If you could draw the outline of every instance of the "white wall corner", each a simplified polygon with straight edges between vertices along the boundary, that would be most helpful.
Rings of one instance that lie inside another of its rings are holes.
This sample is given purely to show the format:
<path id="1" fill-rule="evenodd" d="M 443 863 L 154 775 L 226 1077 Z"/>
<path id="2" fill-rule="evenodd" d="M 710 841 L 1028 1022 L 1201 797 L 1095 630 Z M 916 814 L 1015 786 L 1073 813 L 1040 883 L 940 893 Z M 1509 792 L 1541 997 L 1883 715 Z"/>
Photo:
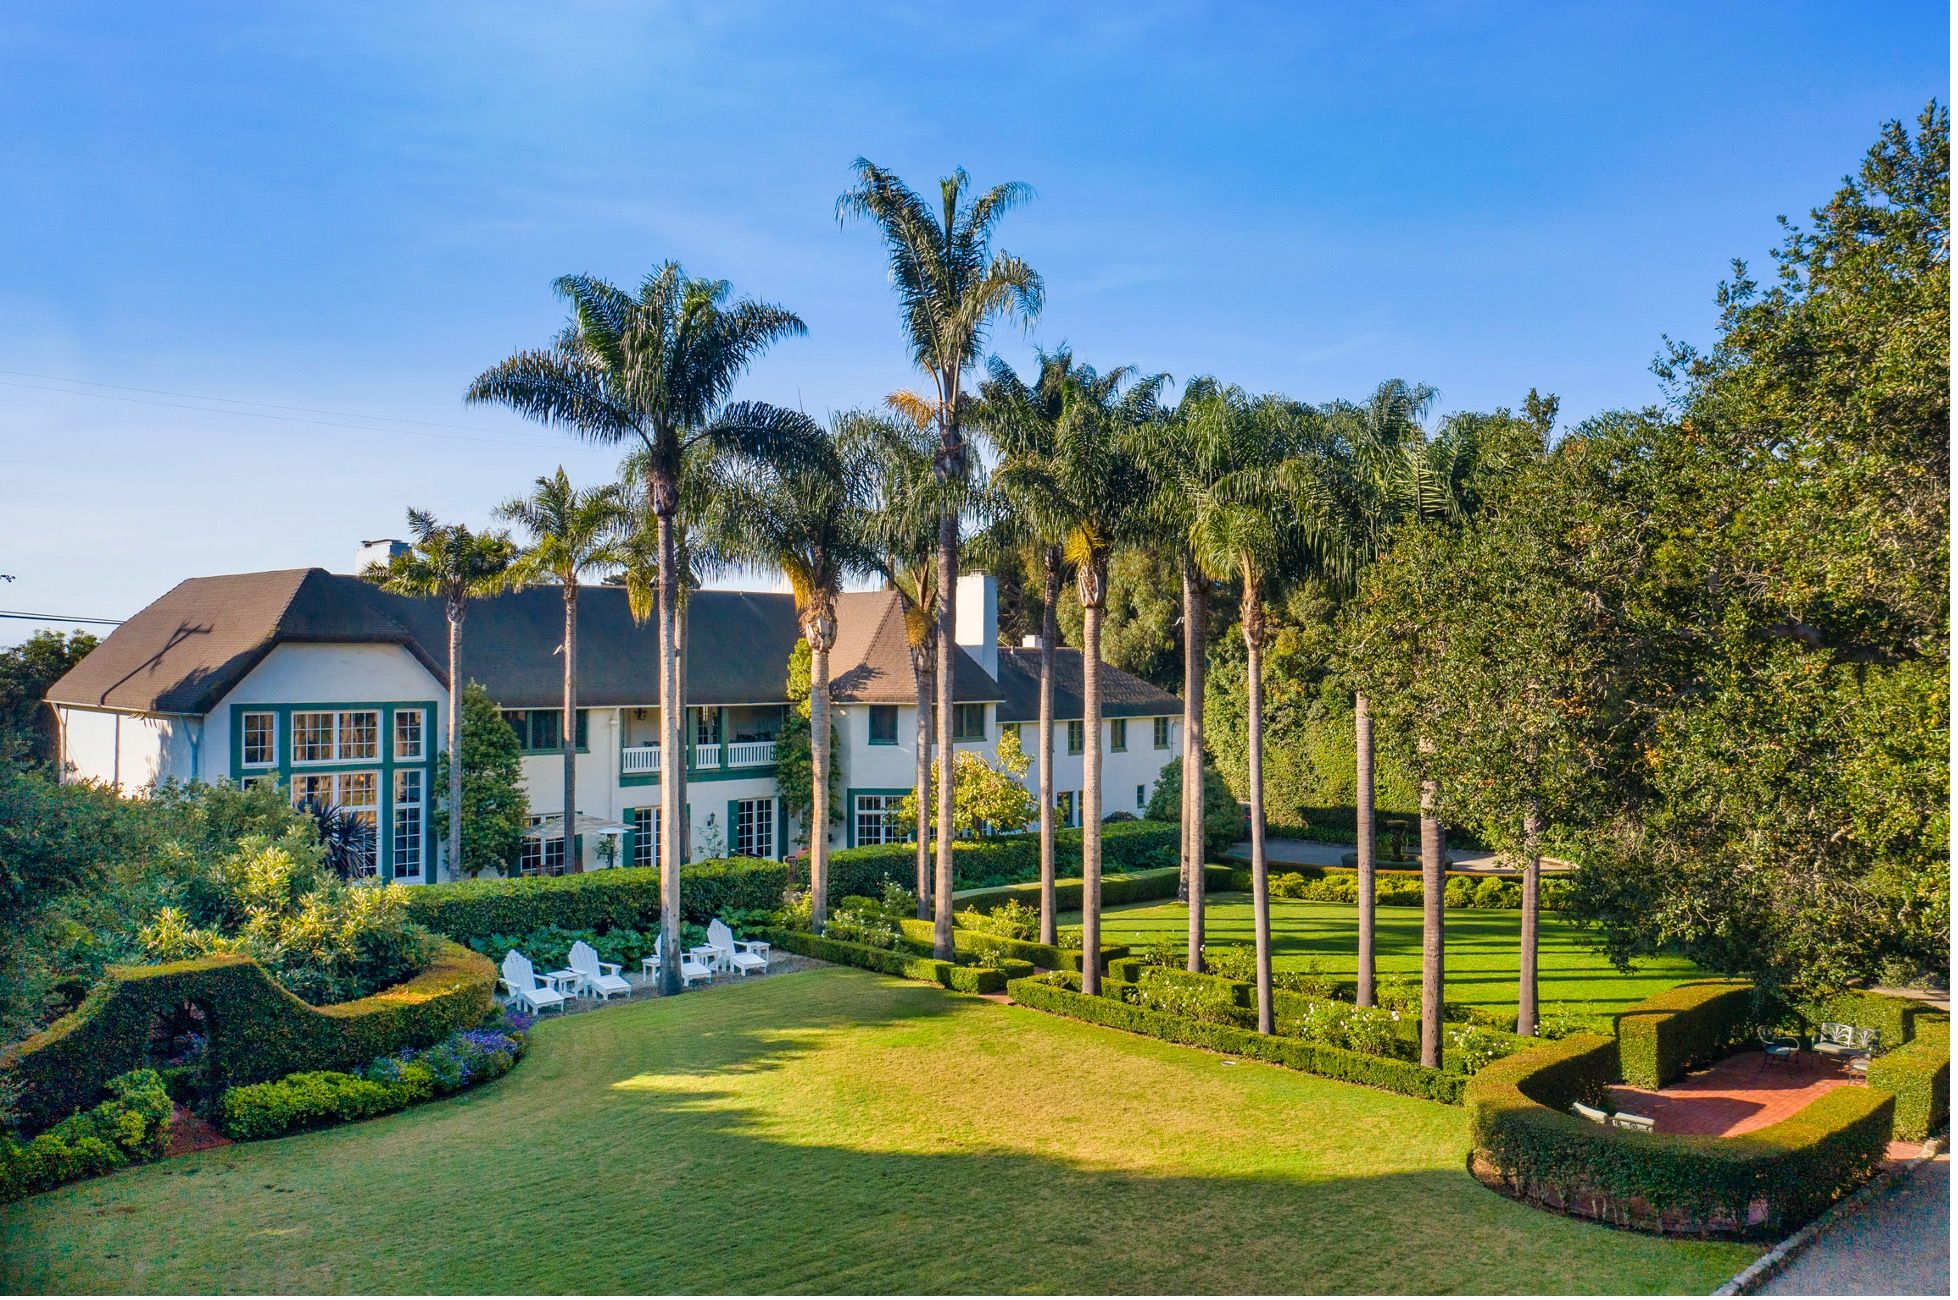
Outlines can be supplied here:
<path id="1" fill-rule="evenodd" d="M 955 641 L 996 681 L 998 676 L 998 591 L 996 579 L 988 573 L 966 573 L 957 578 L 956 598 Z"/>

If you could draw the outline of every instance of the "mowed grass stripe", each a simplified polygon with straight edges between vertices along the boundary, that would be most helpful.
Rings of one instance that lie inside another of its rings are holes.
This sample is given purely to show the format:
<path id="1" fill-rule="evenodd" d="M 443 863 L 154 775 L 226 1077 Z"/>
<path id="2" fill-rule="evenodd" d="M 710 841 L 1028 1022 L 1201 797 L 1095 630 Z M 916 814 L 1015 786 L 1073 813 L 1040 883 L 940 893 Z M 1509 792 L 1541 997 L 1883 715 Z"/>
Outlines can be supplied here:
<path id="1" fill-rule="evenodd" d="M 10 1291 L 872 1291 L 1706 1291 L 1754 1254 L 1735 1245 L 1671 1243 L 1557 1219 L 1489 1194 L 1463 1173 L 1463 1114 L 1450 1108 L 1249 1064 L 858 971 L 826 968 L 541 1024 L 530 1059 L 509 1077 L 467 1095 L 361 1125 L 194 1155 L 52 1193 L 0 1210 L 0 1279 Z"/>

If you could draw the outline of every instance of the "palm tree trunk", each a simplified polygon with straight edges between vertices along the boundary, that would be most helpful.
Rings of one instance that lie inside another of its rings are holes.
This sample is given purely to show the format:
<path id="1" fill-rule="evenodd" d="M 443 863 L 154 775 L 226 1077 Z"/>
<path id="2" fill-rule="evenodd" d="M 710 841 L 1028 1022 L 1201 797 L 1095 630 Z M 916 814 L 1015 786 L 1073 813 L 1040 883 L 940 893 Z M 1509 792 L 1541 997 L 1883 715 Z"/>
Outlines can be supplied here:
<path id="1" fill-rule="evenodd" d="M 1523 819 L 1524 866 L 1520 946 L 1519 1006 L 1516 1032 L 1523 1036 L 1534 1036 L 1537 1031 L 1538 1017 L 1537 986 L 1539 903 L 1541 860 L 1539 841 L 1541 830 L 1540 804 L 1532 798 Z"/>
<path id="2" fill-rule="evenodd" d="M 1423 890 L 1423 955 L 1420 1038 L 1421 1065 L 1439 1069 L 1441 1063 L 1444 984 L 1444 952 L 1445 850 L 1444 832 L 1434 812 L 1437 788 L 1432 777 L 1423 777 L 1420 789 L 1420 832 Z"/>
<path id="3" fill-rule="evenodd" d="M 448 862 L 451 879 L 461 879 L 464 873 L 462 850 L 462 799 L 463 769 L 461 747 L 462 722 L 461 713 L 462 686 L 460 660 L 464 607 L 460 600 L 449 600 L 447 608 L 449 632 L 448 674 L 449 682 L 447 741 L 449 756 L 448 807 Z"/>
<path id="4" fill-rule="evenodd" d="M 931 837 L 932 810 L 930 773 L 932 728 L 930 715 L 932 678 L 926 657 L 933 652 L 928 646 L 912 654 L 916 706 L 915 731 L 916 739 L 914 797 L 916 808 L 916 913 L 918 920 L 929 919 L 933 913 Z"/>
<path id="5" fill-rule="evenodd" d="M 811 651 L 811 765 L 812 785 L 809 830 L 809 858 L 813 932 L 820 934 L 826 921 L 828 885 L 828 806 L 830 754 L 829 693 L 829 640 L 819 630 L 809 636 Z"/>
<path id="6" fill-rule="evenodd" d="M 1182 560 L 1185 676 L 1184 681 L 1184 732 L 1181 767 L 1183 887 L 1189 905 L 1186 961 L 1189 972 L 1201 973 L 1205 933 L 1205 849 L 1204 840 L 1205 796 L 1203 784 L 1203 730 L 1205 677 L 1204 618 L 1198 574 L 1188 554 Z"/>
<path id="7" fill-rule="evenodd" d="M 678 783 L 671 778 L 673 770 L 686 762 L 681 727 L 677 614 L 677 561 L 672 513 L 657 514 L 658 594 L 662 765 L 660 845 L 661 995 L 676 995 L 681 991 L 680 932 L 682 925 L 680 875 L 682 849 L 680 824 L 683 814 Z"/>
<path id="8" fill-rule="evenodd" d="M 1082 655 L 1084 744 L 1082 806 L 1082 870 L 1083 992 L 1091 996 L 1100 994 L 1100 934 L 1102 830 L 1101 825 L 1102 793 L 1101 690 L 1100 652 L 1102 604 L 1099 598 L 1084 603 L 1084 619 Z M 1097 597 L 1105 588 L 1105 581 L 1098 574 L 1093 577 Z M 1086 571 L 1096 562 L 1087 560 L 1082 568 Z"/>
<path id="9" fill-rule="evenodd" d="M 1048 549 L 1044 575 L 1038 710 L 1039 743 L 1038 748 L 1040 910 L 1039 942 L 1051 946 L 1057 941 L 1054 783 L 1054 667 L 1058 637 L 1057 607 L 1060 597 L 1062 560 L 1055 548 Z"/>
<path id="10" fill-rule="evenodd" d="M 1247 594 L 1245 631 L 1248 681 L 1247 736 L 1247 774 L 1250 814 L 1258 1030 L 1267 1034 L 1276 1032 L 1272 988 L 1271 926 L 1262 765 L 1263 746 L 1262 609 L 1250 608 L 1257 604 L 1255 594 Z M 1247 592 L 1254 593 L 1256 588 L 1247 583 Z"/>
<path id="11" fill-rule="evenodd" d="M 574 872 L 583 870 L 575 833 L 576 813 L 576 732 L 577 708 L 576 623 L 578 588 L 574 582 L 564 586 L 565 629 L 562 648 L 564 657 L 562 749 L 563 769 L 564 843 L 567 869 Z"/>
<path id="12" fill-rule="evenodd" d="M 936 683 L 937 740 L 940 759 L 937 784 L 935 901 L 934 914 L 934 953 L 939 960 L 954 960 L 952 907 L 954 794 L 955 768 L 953 739 L 956 639 L 955 618 L 958 536 L 958 516 L 947 508 L 939 516 L 938 572 L 939 593 Z"/>
<path id="13" fill-rule="evenodd" d="M 1375 880 L 1374 773 L 1373 732 L 1369 701 L 1363 693 L 1355 693 L 1354 716 L 1356 751 L 1356 854 L 1358 881 L 1358 962 L 1356 1004 L 1365 1007 L 1375 1006 L 1375 955 L 1376 945 Z"/>
<path id="14" fill-rule="evenodd" d="M 685 810 L 687 806 L 688 767 L 685 761 L 684 738 L 688 715 L 687 704 L 687 671 L 689 652 L 689 594 L 677 588 L 678 606 L 675 617 L 675 633 L 678 644 L 678 665 L 675 678 L 676 708 L 682 730 L 683 744 L 678 760 L 666 769 L 661 781 L 671 780 L 676 788 L 675 803 L 681 810 L 678 837 L 680 849 L 679 861 L 684 865 L 691 858 L 691 821 Z"/>

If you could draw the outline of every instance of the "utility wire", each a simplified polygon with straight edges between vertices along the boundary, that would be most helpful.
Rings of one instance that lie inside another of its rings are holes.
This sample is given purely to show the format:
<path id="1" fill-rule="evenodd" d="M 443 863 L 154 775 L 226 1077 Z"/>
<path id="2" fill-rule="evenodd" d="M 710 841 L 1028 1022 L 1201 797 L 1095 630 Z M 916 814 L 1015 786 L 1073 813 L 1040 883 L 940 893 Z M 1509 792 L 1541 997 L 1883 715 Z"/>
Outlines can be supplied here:
<path id="1" fill-rule="evenodd" d="M 125 620 L 76 616 L 62 616 L 22 611 L 0 610 L 0 618 L 20 619 L 63 624 L 82 624 L 119 625 Z"/>

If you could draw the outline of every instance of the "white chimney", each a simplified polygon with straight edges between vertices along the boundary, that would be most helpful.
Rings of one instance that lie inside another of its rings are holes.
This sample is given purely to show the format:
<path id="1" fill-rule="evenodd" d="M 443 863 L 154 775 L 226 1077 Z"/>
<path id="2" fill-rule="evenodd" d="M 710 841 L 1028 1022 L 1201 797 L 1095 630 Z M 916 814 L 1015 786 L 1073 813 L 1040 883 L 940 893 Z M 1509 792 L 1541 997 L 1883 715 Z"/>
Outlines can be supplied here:
<path id="1" fill-rule="evenodd" d="M 996 681 L 998 674 L 998 597 L 996 580 L 989 574 L 972 573 L 961 575 L 956 581 L 955 641 Z"/>
<path id="2" fill-rule="evenodd" d="M 362 541 L 356 554 L 353 572 L 357 575 L 363 572 L 372 564 L 386 565 L 393 557 L 407 552 L 410 548 L 408 543 L 399 539 L 385 538 Z"/>

